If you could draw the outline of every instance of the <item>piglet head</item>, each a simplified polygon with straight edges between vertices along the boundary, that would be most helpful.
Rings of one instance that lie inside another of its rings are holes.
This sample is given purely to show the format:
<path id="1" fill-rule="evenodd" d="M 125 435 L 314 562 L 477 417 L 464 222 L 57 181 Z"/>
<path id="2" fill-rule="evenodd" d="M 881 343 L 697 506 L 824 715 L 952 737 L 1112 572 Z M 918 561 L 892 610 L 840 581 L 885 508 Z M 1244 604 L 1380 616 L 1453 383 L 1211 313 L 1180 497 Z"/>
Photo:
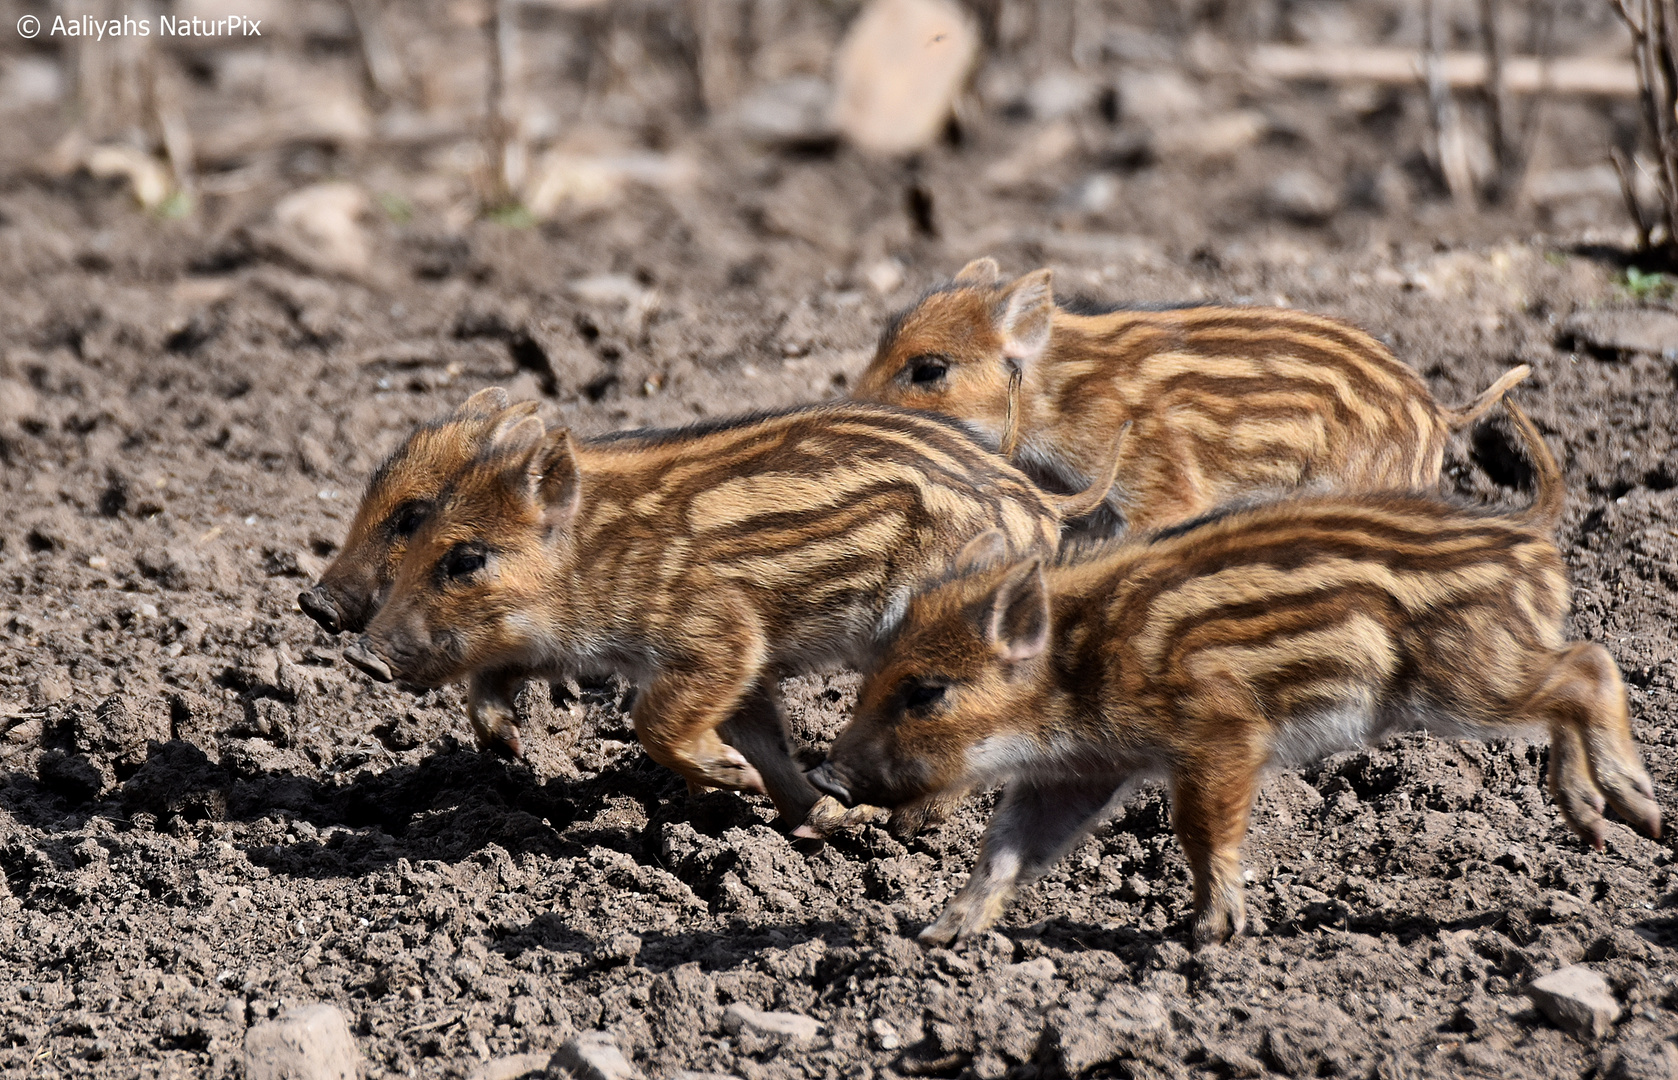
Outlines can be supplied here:
<path id="1" fill-rule="evenodd" d="M 936 412 L 962 420 L 985 433 L 993 443 L 1001 437 L 1007 410 L 1011 376 L 1024 373 L 1041 361 L 1049 345 L 1054 307 L 1051 272 L 1045 268 L 1007 282 L 994 259 L 985 258 L 969 263 L 950 284 L 934 290 L 889 324 L 866 371 L 859 377 L 855 398 Z"/>
<path id="2" fill-rule="evenodd" d="M 834 742 L 826 761 L 808 774 L 812 784 L 844 803 L 900 807 L 994 782 L 1028 761 L 1040 741 L 1029 704 L 1042 678 L 1051 616 L 1040 560 L 987 566 L 1005 555 L 1001 534 L 990 532 L 970 543 L 956 566 L 958 576 L 913 598 L 882 662 L 864 680 L 854 718 Z"/>
<path id="3" fill-rule="evenodd" d="M 378 678 L 380 665 L 394 680 L 435 687 L 488 667 L 540 668 L 555 626 L 565 623 L 565 596 L 555 594 L 554 582 L 568 563 L 572 526 L 580 505 L 581 485 L 571 441 L 566 432 L 546 433 L 540 420 L 531 416 L 506 429 L 453 482 L 441 496 L 436 509 L 412 539 L 385 601 L 350 660 Z"/>

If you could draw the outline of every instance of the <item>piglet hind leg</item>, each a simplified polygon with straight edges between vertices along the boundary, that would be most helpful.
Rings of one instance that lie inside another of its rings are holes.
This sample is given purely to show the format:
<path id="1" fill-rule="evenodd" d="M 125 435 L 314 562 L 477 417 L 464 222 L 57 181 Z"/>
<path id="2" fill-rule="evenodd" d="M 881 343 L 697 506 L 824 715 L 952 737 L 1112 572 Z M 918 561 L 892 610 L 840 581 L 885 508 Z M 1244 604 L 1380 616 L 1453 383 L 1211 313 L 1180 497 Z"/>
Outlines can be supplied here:
<path id="1" fill-rule="evenodd" d="M 1246 928 L 1240 848 L 1245 836 L 1263 762 L 1255 755 L 1240 753 L 1238 747 L 1228 747 L 1227 752 L 1204 754 L 1177 764 L 1171 780 L 1171 811 L 1174 827 L 1190 864 L 1193 880 L 1193 941 L 1196 948 L 1227 942 Z"/>
<path id="2" fill-rule="evenodd" d="M 764 678 L 748 692 L 739 710 L 721 726 L 720 735 L 759 772 L 764 788 L 788 828 L 795 828 L 803 824 L 820 795 L 792 757 L 780 697 L 772 679 Z"/>
<path id="3" fill-rule="evenodd" d="M 1660 835 L 1660 814 L 1653 796 L 1652 782 L 1631 739 L 1624 685 L 1610 654 L 1601 645 L 1578 643 L 1556 655 L 1545 678 L 1521 709 L 1522 718 L 1545 721 L 1552 737 L 1549 788 L 1566 822 L 1578 835 L 1600 850 L 1605 840 L 1604 806 L 1610 806 L 1625 820 L 1653 839 Z"/>
<path id="4" fill-rule="evenodd" d="M 638 737 L 653 760 L 685 777 L 691 788 L 711 786 L 760 792 L 765 789 L 762 775 L 741 752 L 723 741 L 717 729 L 735 713 L 752 678 L 741 673 L 715 670 L 700 671 L 676 669 L 663 671 L 640 693 L 632 710 L 632 721 Z"/>
<path id="5" fill-rule="evenodd" d="M 925 946 L 942 946 L 980 934 L 995 924 L 1018 888 L 1042 875 L 1091 829 L 1101 821 L 1119 786 L 1113 779 L 1096 780 L 1071 780 L 1055 785 L 1017 781 L 1010 785 L 985 832 L 978 861 L 968 880 L 938 919 L 920 933 L 918 940 Z"/>

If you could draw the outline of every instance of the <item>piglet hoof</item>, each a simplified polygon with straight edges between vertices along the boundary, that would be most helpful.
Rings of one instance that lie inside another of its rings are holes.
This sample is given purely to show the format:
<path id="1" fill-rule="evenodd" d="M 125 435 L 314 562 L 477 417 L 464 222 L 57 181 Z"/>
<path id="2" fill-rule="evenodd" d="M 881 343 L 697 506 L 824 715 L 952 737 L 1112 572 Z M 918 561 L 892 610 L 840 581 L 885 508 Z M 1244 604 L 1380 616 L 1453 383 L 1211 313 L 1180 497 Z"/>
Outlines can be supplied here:
<path id="1" fill-rule="evenodd" d="M 490 751 L 514 760 L 522 760 L 525 756 L 521 737 L 515 728 L 514 730 L 502 734 L 487 747 Z"/>
<path id="2" fill-rule="evenodd" d="M 951 919 L 947 913 L 937 921 L 924 928 L 917 936 L 917 942 L 924 948 L 930 949 L 950 946 L 959 937 L 959 920 Z"/>
<path id="3" fill-rule="evenodd" d="M 847 808 L 832 795 L 819 798 L 806 815 L 803 824 L 792 833 L 796 837 L 810 839 L 821 839 L 836 833 L 883 821 L 890 815 L 890 811 L 870 805 L 860 805 Z"/>
<path id="4" fill-rule="evenodd" d="M 731 789 L 760 793 L 766 790 L 760 773 L 734 748 L 724 745 L 721 752 L 708 760 L 698 762 L 688 778 L 690 783 L 707 784 Z"/>
<path id="5" fill-rule="evenodd" d="M 1192 946 L 1197 950 L 1225 945 L 1242 931 L 1245 923 L 1244 914 L 1238 912 L 1233 914 L 1225 910 L 1212 909 L 1202 913 L 1195 918 L 1192 930 Z"/>

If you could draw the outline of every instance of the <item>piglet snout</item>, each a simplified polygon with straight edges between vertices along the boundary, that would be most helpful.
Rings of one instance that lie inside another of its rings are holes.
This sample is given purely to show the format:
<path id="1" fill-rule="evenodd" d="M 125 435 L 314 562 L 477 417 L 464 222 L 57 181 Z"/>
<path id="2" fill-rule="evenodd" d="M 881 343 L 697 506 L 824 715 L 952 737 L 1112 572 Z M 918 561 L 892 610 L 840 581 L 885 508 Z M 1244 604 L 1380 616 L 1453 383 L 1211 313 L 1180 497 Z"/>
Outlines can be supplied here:
<path id="1" fill-rule="evenodd" d="M 374 652 L 367 638 L 364 637 L 342 650 L 344 659 L 374 679 L 381 682 L 394 682 L 394 676 L 387 662 Z"/>
<path id="2" fill-rule="evenodd" d="M 824 762 L 806 774 L 811 784 L 821 791 L 837 799 L 847 807 L 855 803 L 848 789 L 837 777 L 830 762 Z"/>

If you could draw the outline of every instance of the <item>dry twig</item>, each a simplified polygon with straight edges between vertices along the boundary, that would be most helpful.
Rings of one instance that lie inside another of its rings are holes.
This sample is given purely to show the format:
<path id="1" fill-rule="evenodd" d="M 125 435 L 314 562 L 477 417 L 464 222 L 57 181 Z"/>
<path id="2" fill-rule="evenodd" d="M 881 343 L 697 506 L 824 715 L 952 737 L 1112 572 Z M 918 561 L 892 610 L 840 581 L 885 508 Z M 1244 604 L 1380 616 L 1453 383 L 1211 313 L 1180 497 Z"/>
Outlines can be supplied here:
<path id="1" fill-rule="evenodd" d="M 1678 6 L 1673 0 L 1609 0 L 1632 34 L 1644 125 L 1655 152 L 1656 178 L 1660 206 L 1655 209 L 1655 221 L 1648 221 L 1635 196 L 1631 163 L 1618 154 L 1613 161 L 1619 174 L 1629 213 L 1638 229 L 1642 249 L 1664 248 L 1668 258 L 1678 255 L 1678 113 L 1678 41 L 1674 37 Z"/>

